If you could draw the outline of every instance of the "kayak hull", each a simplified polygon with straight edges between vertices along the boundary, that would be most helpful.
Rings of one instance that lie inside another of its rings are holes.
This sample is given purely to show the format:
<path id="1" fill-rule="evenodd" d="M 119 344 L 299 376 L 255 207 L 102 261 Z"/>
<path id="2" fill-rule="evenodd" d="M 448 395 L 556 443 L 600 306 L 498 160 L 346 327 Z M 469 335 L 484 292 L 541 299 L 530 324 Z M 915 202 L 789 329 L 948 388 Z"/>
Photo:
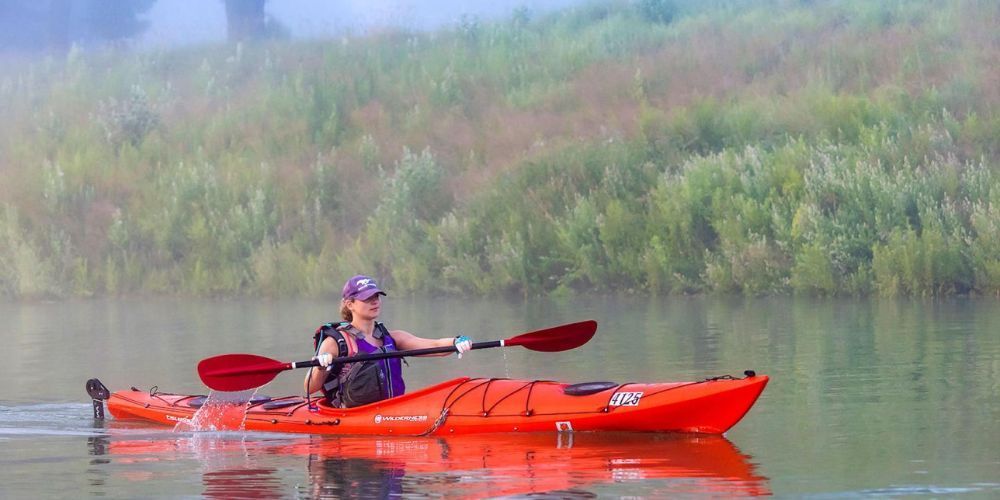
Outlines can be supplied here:
<path id="1" fill-rule="evenodd" d="M 694 382 L 617 384 L 596 392 L 573 396 L 572 386 L 559 382 L 503 379 L 458 378 L 398 397 L 351 409 L 334 408 L 313 400 L 311 405 L 297 397 L 273 399 L 266 398 L 235 405 L 209 405 L 196 415 L 199 397 L 132 390 L 113 392 L 107 400 L 108 411 L 118 419 L 141 419 L 169 425 L 186 424 L 198 429 L 236 430 L 344 435 L 451 435 L 500 432 L 595 431 L 676 432 L 722 434 L 744 417 L 768 383 L 768 376 L 750 376 L 742 379 L 723 377 Z"/>

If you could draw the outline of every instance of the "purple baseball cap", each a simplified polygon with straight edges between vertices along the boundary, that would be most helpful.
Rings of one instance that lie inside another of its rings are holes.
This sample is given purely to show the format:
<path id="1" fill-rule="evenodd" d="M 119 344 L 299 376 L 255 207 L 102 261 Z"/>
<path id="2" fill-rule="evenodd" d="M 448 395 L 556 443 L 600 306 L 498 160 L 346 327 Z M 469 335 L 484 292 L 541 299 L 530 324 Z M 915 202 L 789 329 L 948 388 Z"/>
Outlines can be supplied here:
<path id="1" fill-rule="evenodd" d="M 375 280 L 370 277 L 362 275 L 358 275 L 349 279 L 343 287 L 342 296 L 345 299 L 367 300 L 377 294 L 388 295 L 379 288 Z"/>

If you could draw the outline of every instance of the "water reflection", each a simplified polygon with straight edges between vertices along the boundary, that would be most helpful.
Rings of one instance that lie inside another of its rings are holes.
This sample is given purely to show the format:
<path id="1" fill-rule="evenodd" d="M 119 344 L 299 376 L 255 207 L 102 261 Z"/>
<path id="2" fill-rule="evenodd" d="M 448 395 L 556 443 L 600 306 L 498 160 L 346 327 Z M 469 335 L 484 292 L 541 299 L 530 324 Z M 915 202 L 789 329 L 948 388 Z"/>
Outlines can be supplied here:
<path id="1" fill-rule="evenodd" d="M 404 462 L 363 458 L 326 457 L 310 454 L 308 460 L 309 491 L 300 492 L 311 498 L 365 499 L 398 497 L 402 495 L 405 472 Z"/>
<path id="2" fill-rule="evenodd" d="M 537 495 L 587 499 L 607 491 L 634 492 L 654 497 L 697 494 L 708 494 L 725 497 L 770 495 L 768 479 L 758 474 L 751 460 L 724 437 L 625 433 L 617 434 L 493 434 L 440 438 L 292 437 L 239 433 L 198 433 L 194 435 L 168 432 L 135 438 L 133 432 L 117 435 L 112 427 L 106 437 L 94 439 L 91 454 L 107 454 L 112 464 L 129 463 L 131 467 L 119 471 L 136 480 L 144 470 L 155 474 L 171 469 L 162 462 L 193 459 L 201 463 L 202 495 L 213 498 L 257 498 L 295 495 L 304 498 L 385 498 L 401 496 L 467 498 Z"/>
<path id="3" fill-rule="evenodd" d="M 204 487 L 203 495 L 208 498 L 231 499 L 248 499 L 281 498 L 283 491 L 283 485 L 274 468 L 241 468 L 206 471 L 202 476 Z"/>

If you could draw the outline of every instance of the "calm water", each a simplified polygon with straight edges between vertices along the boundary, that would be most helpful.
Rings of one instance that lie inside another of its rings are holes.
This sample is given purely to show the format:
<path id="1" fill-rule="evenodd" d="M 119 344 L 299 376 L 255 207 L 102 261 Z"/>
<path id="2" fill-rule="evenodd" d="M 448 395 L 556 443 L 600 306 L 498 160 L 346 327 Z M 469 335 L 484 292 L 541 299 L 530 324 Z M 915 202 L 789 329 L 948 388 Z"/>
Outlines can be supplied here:
<path id="1" fill-rule="evenodd" d="M 463 375 L 565 380 L 659 381 L 697 379 L 755 369 L 773 380 L 749 415 L 723 438 L 659 435 L 538 435 L 480 438 L 324 438 L 251 433 L 194 433 L 113 420 L 95 422 L 83 382 L 97 376 L 113 391 L 131 386 L 187 393 L 205 393 L 194 368 L 200 359 L 220 353 L 251 352 L 289 361 L 308 358 L 313 328 L 336 317 L 331 303 L 304 301 L 251 301 L 131 300 L 20 304 L 0 303 L 0 498 L 71 496 L 142 497 L 371 497 L 399 495 L 415 497 L 551 496 L 563 498 L 774 495 L 825 498 L 875 496 L 1000 498 L 1000 303 L 993 299 L 934 302 L 779 299 L 578 298 L 566 301 L 434 300 L 388 300 L 384 318 L 389 325 L 428 336 L 471 335 L 476 341 L 501 339 L 542 327 L 593 318 L 601 324 L 593 341 L 573 351 L 547 354 L 518 348 L 476 351 L 465 357 L 410 360 L 407 380 L 411 388 Z M 284 373 L 260 392 L 272 395 L 298 393 L 304 373 Z"/>

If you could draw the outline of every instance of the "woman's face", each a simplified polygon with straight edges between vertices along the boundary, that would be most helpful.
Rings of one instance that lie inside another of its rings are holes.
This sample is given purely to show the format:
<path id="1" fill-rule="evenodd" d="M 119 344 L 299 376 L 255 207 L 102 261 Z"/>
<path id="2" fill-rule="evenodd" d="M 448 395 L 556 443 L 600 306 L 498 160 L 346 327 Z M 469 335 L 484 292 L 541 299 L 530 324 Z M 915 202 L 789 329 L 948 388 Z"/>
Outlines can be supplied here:
<path id="1" fill-rule="evenodd" d="M 349 310 L 352 312 L 353 316 L 360 319 L 371 320 L 377 319 L 380 311 L 381 301 L 381 294 L 377 294 L 363 301 L 356 299 L 349 300 L 348 305 Z"/>

